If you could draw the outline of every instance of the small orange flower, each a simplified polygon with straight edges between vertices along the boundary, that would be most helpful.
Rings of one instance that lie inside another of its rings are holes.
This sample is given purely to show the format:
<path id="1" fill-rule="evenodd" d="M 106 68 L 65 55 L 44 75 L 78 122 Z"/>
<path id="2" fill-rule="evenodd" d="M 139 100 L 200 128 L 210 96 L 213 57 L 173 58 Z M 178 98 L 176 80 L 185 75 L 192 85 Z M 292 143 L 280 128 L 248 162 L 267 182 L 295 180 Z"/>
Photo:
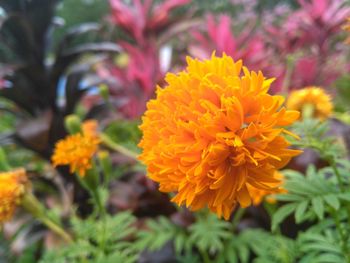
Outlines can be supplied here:
<path id="1" fill-rule="evenodd" d="M 289 96 L 286 104 L 288 109 L 302 111 L 305 106 L 310 105 L 313 110 L 313 117 L 318 118 L 322 120 L 328 118 L 332 114 L 333 106 L 331 98 L 322 88 L 313 86 L 302 89 L 293 91 Z"/>
<path id="2" fill-rule="evenodd" d="M 84 135 L 94 136 L 98 136 L 98 123 L 97 121 L 93 119 L 91 119 L 84 121 L 82 124 L 82 131 Z"/>
<path id="3" fill-rule="evenodd" d="M 0 175 L 0 224 L 11 219 L 14 213 L 17 206 L 19 205 L 21 197 L 25 191 L 25 184 L 27 181 L 26 173 L 24 169 L 19 169 L 7 172 L 1 172 Z"/>
<path id="4" fill-rule="evenodd" d="M 274 177 L 276 170 L 286 165 L 292 157 L 298 155 L 301 151 L 288 149 L 289 144 L 282 134 L 289 133 L 282 127 L 293 123 L 299 116 L 299 112 L 286 110 L 282 105 L 284 100 L 283 96 L 273 96 L 267 93 L 272 80 L 264 78 L 262 73 L 251 72 L 243 66 L 241 61 L 235 62 L 229 56 L 217 57 L 213 55 L 211 60 L 200 61 L 189 58 L 187 70 L 175 75 L 170 73 L 166 76 L 167 86 L 163 89 L 157 88 L 157 98 L 149 102 L 140 127 L 143 132 L 143 137 L 139 145 L 143 150 L 140 158 L 147 166 L 148 176 L 160 184 L 160 192 L 177 192 L 172 201 L 180 205 L 184 204 L 192 210 L 197 210 L 207 206 L 220 217 L 228 219 L 238 202 L 243 208 L 249 206 L 253 200 L 248 190 L 249 185 L 259 189 L 272 190 L 271 184 L 281 182 Z"/>
<path id="5" fill-rule="evenodd" d="M 98 144 L 100 143 L 100 139 L 98 138 L 96 129 L 97 123 L 89 122 L 91 123 L 83 123 L 82 128 L 83 132 L 72 135 L 67 136 L 65 139 L 61 140 L 56 143 L 54 153 L 52 157 L 52 161 L 54 166 L 63 165 L 69 165 L 71 173 L 77 172 L 80 176 L 84 177 L 86 173 L 92 166 L 92 159 L 98 148 Z"/>

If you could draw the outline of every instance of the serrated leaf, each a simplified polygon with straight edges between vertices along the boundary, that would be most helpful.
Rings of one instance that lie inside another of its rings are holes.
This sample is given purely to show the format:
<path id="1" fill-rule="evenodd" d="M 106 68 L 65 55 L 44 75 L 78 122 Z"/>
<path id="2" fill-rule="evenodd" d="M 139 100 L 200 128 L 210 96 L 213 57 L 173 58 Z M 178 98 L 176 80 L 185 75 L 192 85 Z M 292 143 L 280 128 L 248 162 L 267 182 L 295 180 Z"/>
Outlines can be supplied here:
<path id="1" fill-rule="evenodd" d="M 305 212 L 309 204 L 309 201 L 306 200 L 302 202 L 298 204 L 298 205 L 295 212 L 295 217 L 296 223 L 300 223 L 302 220 L 305 214 Z"/>
<path id="2" fill-rule="evenodd" d="M 288 204 L 283 206 L 277 210 L 272 219 L 272 231 L 275 231 L 277 228 L 278 224 L 279 224 L 295 210 L 297 206 L 297 204 L 293 203 L 292 204 Z"/>
<path id="3" fill-rule="evenodd" d="M 247 263 L 249 259 L 249 252 L 248 248 L 244 245 L 242 245 L 238 247 L 238 252 L 239 258 L 242 263 Z"/>
<path id="4" fill-rule="evenodd" d="M 322 198 L 319 196 L 315 197 L 314 197 L 311 202 L 313 207 L 313 209 L 316 214 L 321 221 L 324 217 L 324 206 Z"/>
<path id="5" fill-rule="evenodd" d="M 336 210 L 338 210 L 340 207 L 340 203 L 338 199 L 335 195 L 331 194 L 332 195 L 327 195 L 323 197 L 324 199 L 327 203 L 329 205 L 335 209 Z"/>
<path id="6" fill-rule="evenodd" d="M 237 253 L 236 253 L 235 249 L 229 247 L 225 249 L 224 253 L 221 254 L 225 256 L 226 261 L 223 262 L 233 263 L 237 263 L 238 261 Z"/>

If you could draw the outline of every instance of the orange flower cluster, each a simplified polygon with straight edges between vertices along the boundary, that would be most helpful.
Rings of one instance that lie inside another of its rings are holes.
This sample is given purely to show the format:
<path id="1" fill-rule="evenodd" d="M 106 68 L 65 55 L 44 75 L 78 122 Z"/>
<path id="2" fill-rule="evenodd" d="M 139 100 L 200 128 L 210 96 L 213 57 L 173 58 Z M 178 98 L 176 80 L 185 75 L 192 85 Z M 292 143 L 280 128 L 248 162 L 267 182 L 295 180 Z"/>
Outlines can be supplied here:
<path id="1" fill-rule="evenodd" d="M 27 180 L 26 174 L 24 169 L 18 169 L 13 171 L 5 172 L 1 172 L 0 175 L 0 224 L 11 219 L 17 206 L 19 205 L 21 197 L 25 190 L 25 184 Z"/>
<path id="2" fill-rule="evenodd" d="M 63 165 L 69 165 L 71 173 L 77 172 L 80 176 L 84 177 L 86 173 L 92 166 L 92 159 L 98 148 L 100 141 L 97 134 L 97 125 L 96 121 L 91 121 L 83 123 L 82 128 L 82 133 L 79 133 L 72 135 L 67 136 L 65 139 L 61 140 L 56 143 L 54 153 L 52 157 L 52 161 L 54 166 Z"/>
<path id="3" fill-rule="evenodd" d="M 313 86 L 302 89 L 293 91 L 289 96 L 286 104 L 288 109 L 302 111 L 305 106 L 312 106 L 312 117 L 318 118 L 322 120 L 327 118 L 331 115 L 333 110 L 333 106 L 331 98 L 322 88 Z"/>
<path id="4" fill-rule="evenodd" d="M 170 73 L 166 76 L 167 86 L 163 89 L 157 87 L 157 98 L 149 102 L 140 127 L 143 132 L 143 137 L 139 145 L 143 150 L 140 158 L 147 166 L 148 176 L 160 184 L 160 192 L 177 192 L 172 200 L 179 205 L 185 204 L 192 210 L 197 210 L 207 206 L 220 217 L 229 218 L 238 202 L 244 208 L 252 203 L 252 194 L 247 187 L 265 190 L 269 192 L 274 191 L 281 181 L 274 173 L 287 164 L 292 157 L 298 155 L 301 151 L 288 149 L 289 143 L 281 134 L 285 133 L 292 134 L 282 127 L 289 125 L 299 118 L 299 111 L 289 111 L 281 107 L 285 99 L 281 96 L 271 96 L 267 92 L 273 79 L 266 80 L 261 72 L 251 72 L 243 66 L 241 61 L 235 62 L 229 56 L 217 57 L 213 55 L 211 60 L 200 61 L 188 58 L 188 69 L 176 75 Z"/>

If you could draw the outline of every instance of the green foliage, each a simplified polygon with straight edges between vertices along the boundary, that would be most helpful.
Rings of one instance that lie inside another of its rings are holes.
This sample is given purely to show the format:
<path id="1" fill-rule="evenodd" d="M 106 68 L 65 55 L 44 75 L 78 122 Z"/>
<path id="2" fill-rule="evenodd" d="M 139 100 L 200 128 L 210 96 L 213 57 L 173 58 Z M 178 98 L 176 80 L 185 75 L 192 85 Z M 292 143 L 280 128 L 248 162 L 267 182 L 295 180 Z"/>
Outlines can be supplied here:
<path id="1" fill-rule="evenodd" d="M 71 223 L 73 232 L 76 238 L 76 241 L 64 247 L 49 251 L 48 251 L 40 262 L 45 263 L 82 262 L 98 262 L 102 263 L 113 262 L 123 262 L 130 263 L 135 262 L 138 257 L 139 250 L 136 250 L 136 247 L 132 245 L 132 237 L 136 234 L 136 229 L 134 226 L 136 220 L 129 212 L 121 212 L 114 216 L 107 216 L 98 220 L 91 218 L 84 220 L 77 218 L 73 218 Z"/>
<path id="2" fill-rule="evenodd" d="M 64 0 L 61 4 L 58 9 L 57 15 L 64 20 L 64 25 L 55 32 L 55 39 L 60 39 L 69 28 L 78 24 L 89 22 L 99 22 L 103 20 L 108 13 L 109 5 L 108 1 L 92 0 Z"/>
<path id="3" fill-rule="evenodd" d="M 140 150 L 137 145 L 140 140 L 141 136 L 141 132 L 138 128 L 139 123 L 138 121 L 118 120 L 119 121 L 113 122 L 107 127 L 105 131 L 108 136 L 115 142 L 135 152 L 139 152 Z"/>
<path id="4" fill-rule="evenodd" d="M 193 243 L 197 246 L 199 250 L 203 250 L 208 251 L 213 254 L 216 252 L 223 250 L 224 240 L 229 238 L 232 234 L 230 232 L 230 225 L 228 222 L 218 219 L 216 215 L 212 214 L 199 214 L 196 224 L 193 224 L 189 229 L 190 236 L 188 241 Z"/>
<path id="5" fill-rule="evenodd" d="M 138 249 L 157 250 L 164 246 L 167 242 L 172 241 L 178 256 L 179 262 L 203 262 L 203 258 L 199 259 L 194 253 L 196 250 L 203 257 L 203 252 L 207 253 L 213 262 L 222 263 L 246 263 L 251 262 L 253 255 L 257 255 L 253 262 L 262 263 L 294 263 L 298 255 L 297 242 L 279 235 L 273 235 L 260 229 L 250 229 L 238 234 L 232 232 L 232 223 L 218 219 L 215 215 L 206 213 L 200 213 L 196 221 L 188 228 L 184 228 L 176 225 L 165 217 L 161 217 L 156 220 L 148 220 L 146 229 L 138 233 L 138 238 L 137 245 Z"/>
<path id="6" fill-rule="evenodd" d="M 176 252 L 180 254 L 183 252 L 189 253 L 194 249 L 201 251 L 207 251 L 211 254 L 216 254 L 223 250 L 225 245 L 225 240 L 227 240 L 233 235 L 230 231 L 230 223 L 217 218 L 217 216 L 209 213 L 200 213 L 195 223 L 193 224 L 187 229 L 176 225 L 171 221 L 165 217 L 161 217 L 156 220 L 150 220 L 147 222 L 146 229 L 138 233 L 138 238 L 137 247 L 140 249 L 157 250 L 164 246 L 167 242 L 172 241 Z"/>
<path id="7" fill-rule="evenodd" d="M 259 229 L 251 229 L 245 231 L 241 234 L 242 238 L 249 246 L 252 251 L 258 256 L 254 259 L 254 263 L 290 263 L 295 262 L 298 254 L 297 245 L 292 239 L 287 238 L 280 235 L 272 235 L 272 234 Z"/>
<path id="8" fill-rule="evenodd" d="M 345 155 L 345 150 L 343 145 L 337 142 L 336 138 L 328 135 L 327 133 L 329 130 L 329 124 L 327 121 L 321 122 L 316 119 L 306 119 L 300 122 L 296 122 L 292 127 L 293 131 L 300 136 L 301 140 L 291 137 L 290 136 L 289 140 L 293 145 L 298 146 L 302 148 L 310 148 L 316 150 L 320 154 L 321 158 L 325 160 L 336 159 Z"/>
<path id="9" fill-rule="evenodd" d="M 350 110 L 350 76 L 348 75 L 346 75 L 340 78 L 335 82 L 335 86 L 337 90 L 337 94 L 336 101 L 340 102 L 339 103 L 335 103 L 336 110 L 343 111 Z"/>
<path id="10" fill-rule="evenodd" d="M 339 238 L 337 232 L 333 229 L 327 229 L 324 234 L 318 233 L 313 233 L 313 231 L 308 231 L 304 234 L 301 234 L 299 238 L 299 244 L 301 252 L 306 254 L 302 258 L 312 258 L 313 262 L 345 262 L 345 259 L 340 245 L 339 247 Z"/>
<path id="11" fill-rule="evenodd" d="M 308 119 L 293 126 L 296 133 L 301 134 L 301 140 L 294 143 L 302 147 L 315 149 L 323 159 L 328 162 L 329 166 L 318 170 L 312 165 L 309 166 L 305 175 L 296 171 L 290 170 L 284 171 L 285 179 L 285 183 L 284 187 L 289 193 L 277 195 L 276 199 L 285 203 L 274 214 L 272 218 L 272 230 L 276 230 L 281 222 L 290 215 L 293 214 L 297 224 L 306 221 L 312 222 L 314 225 L 298 235 L 297 242 L 300 262 L 350 262 L 350 244 L 349 240 L 350 234 L 350 194 L 349 187 L 350 185 L 349 174 L 350 163 L 336 139 L 327 134 L 328 128 L 327 122 L 321 122 L 312 119 Z"/>
<path id="12" fill-rule="evenodd" d="M 148 220 L 146 224 L 146 229 L 138 232 L 137 235 L 138 240 L 135 246 L 142 250 L 146 250 L 154 251 L 158 250 L 164 246 L 170 240 L 174 239 L 174 243 L 177 240 L 180 228 L 173 224 L 170 220 L 165 217 L 160 217 L 156 220 Z M 181 244 L 177 250 L 180 251 L 182 247 L 182 241 Z"/>
<path id="13" fill-rule="evenodd" d="M 284 187 L 289 193 L 275 196 L 277 200 L 286 202 L 288 203 L 278 209 L 274 215 L 272 221 L 272 229 L 276 230 L 277 226 L 288 216 L 294 212 L 296 222 L 300 223 L 308 219 L 313 219 L 317 217 L 321 220 L 324 218 L 325 212 L 333 211 L 339 211 L 341 201 L 348 195 L 340 192 L 332 172 L 328 167 L 317 171 L 314 166 L 310 165 L 305 176 L 298 172 L 291 170 L 286 170 L 282 173 L 285 175 L 286 181 Z"/>

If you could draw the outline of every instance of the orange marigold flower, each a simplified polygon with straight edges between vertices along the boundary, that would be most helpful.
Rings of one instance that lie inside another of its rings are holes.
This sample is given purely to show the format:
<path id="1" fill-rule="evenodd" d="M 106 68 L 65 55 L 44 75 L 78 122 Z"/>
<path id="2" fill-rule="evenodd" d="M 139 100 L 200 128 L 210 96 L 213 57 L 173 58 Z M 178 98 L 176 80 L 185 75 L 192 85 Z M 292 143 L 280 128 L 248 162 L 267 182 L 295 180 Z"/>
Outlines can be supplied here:
<path id="1" fill-rule="evenodd" d="M 17 206 L 19 205 L 21 197 L 25 191 L 25 184 L 27 181 L 25 170 L 21 168 L 22 169 L 17 169 L 12 171 L 6 172 L 1 172 L 0 175 L 0 224 L 11 219 Z"/>
<path id="2" fill-rule="evenodd" d="M 61 140 L 56 143 L 52 160 L 54 166 L 63 165 L 69 165 L 71 173 L 77 172 L 80 176 L 84 177 L 87 170 L 89 170 L 92 166 L 92 159 L 97 150 L 100 139 L 95 135 L 88 132 L 84 132 L 71 135 L 67 136 L 66 138 Z"/>
<path id="3" fill-rule="evenodd" d="M 250 206 L 252 198 L 248 190 L 249 185 L 259 189 L 271 190 L 271 183 L 280 182 L 274 176 L 276 170 L 286 165 L 292 157 L 298 155 L 301 151 L 288 149 L 289 144 L 281 134 L 289 132 L 282 127 L 293 123 L 299 116 L 299 112 L 287 110 L 281 106 L 284 100 L 283 96 L 272 96 L 267 93 L 272 79 L 266 80 L 261 72 L 250 72 L 245 66 L 242 73 L 242 61 L 235 62 L 229 56 L 217 57 L 213 55 L 211 60 L 200 61 L 189 58 L 187 70 L 176 74 L 169 73 L 166 77 L 168 85 L 163 89 L 157 87 L 157 98 L 149 102 L 140 127 L 143 132 L 143 137 L 139 145 L 143 150 L 140 158 L 147 166 L 148 176 L 160 184 L 160 192 L 177 192 L 172 201 L 180 205 L 184 204 L 192 210 L 197 210 L 206 206 L 220 217 L 228 219 L 237 203 L 244 207 Z"/>
<path id="4" fill-rule="evenodd" d="M 307 105 L 311 106 L 313 111 L 312 114 L 313 117 L 318 118 L 322 120 L 328 118 L 332 114 L 333 106 L 331 98 L 321 87 L 310 86 L 303 89 L 292 91 L 287 100 L 286 104 L 288 109 L 302 111 Z"/>
<path id="5" fill-rule="evenodd" d="M 266 201 L 269 203 L 275 203 L 276 199 L 272 196 L 270 195 L 281 193 L 285 193 L 288 191 L 282 187 L 283 181 L 283 176 L 280 172 L 276 171 L 274 175 L 274 177 L 276 180 L 276 182 L 272 182 L 272 183 L 268 185 L 272 188 L 267 190 L 265 189 L 257 188 L 251 185 L 248 185 L 248 190 L 252 198 L 252 204 L 255 206 L 259 206 L 264 199 L 266 196 Z"/>
<path id="6" fill-rule="evenodd" d="M 82 124 L 82 131 L 84 135 L 97 136 L 98 136 L 98 123 L 97 121 L 93 119 L 91 119 L 84 121 Z"/>

